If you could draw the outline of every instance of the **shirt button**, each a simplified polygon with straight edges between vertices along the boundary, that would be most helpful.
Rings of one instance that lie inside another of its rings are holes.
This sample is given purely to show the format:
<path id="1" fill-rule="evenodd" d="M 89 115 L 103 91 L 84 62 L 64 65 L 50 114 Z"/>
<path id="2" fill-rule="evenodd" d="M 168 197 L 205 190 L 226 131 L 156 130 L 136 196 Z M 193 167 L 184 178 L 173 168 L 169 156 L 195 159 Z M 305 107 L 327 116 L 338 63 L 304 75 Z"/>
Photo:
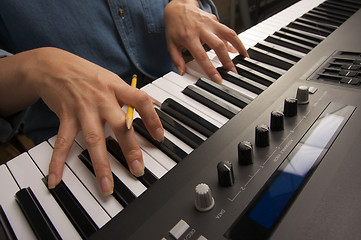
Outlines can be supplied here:
<path id="1" fill-rule="evenodd" d="M 124 9 L 120 8 L 119 7 L 118 14 L 122 19 L 124 19 Z"/>

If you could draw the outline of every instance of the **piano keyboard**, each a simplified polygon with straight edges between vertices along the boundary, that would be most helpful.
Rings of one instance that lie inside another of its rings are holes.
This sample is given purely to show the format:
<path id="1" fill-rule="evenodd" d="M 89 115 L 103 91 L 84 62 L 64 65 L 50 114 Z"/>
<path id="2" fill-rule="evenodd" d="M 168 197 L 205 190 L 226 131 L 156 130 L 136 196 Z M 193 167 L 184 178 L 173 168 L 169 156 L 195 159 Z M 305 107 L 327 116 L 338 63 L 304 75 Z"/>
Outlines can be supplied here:
<path id="1" fill-rule="evenodd" d="M 135 115 L 134 125 L 137 140 L 141 147 L 146 169 L 145 177 L 138 179 L 131 175 L 124 161 L 122 154 L 115 141 L 115 136 L 107 125 L 106 130 L 108 155 L 115 182 L 114 195 L 105 197 L 99 192 L 82 136 L 78 136 L 71 149 L 64 168 L 62 185 L 50 192 L 46 186 L 48 166 L 56 136 L 0 166 L 0 239 L 86 239 L 103 227 L 186 157 L 262 93 L 280 77 L 359 9 L 361 5 L 358 1 L 348 0 L 302 0 L 297 3 L 238 35 L 250 54 L 250 59 L 231 54 L 237 69 L 238 74 L 223 69 L 214 52 L 209 50 L 208 55 L 212 62 L 218 69 L 224 80 L 221 86 L 208 80 L 194 61 L 188 63 L 184 77 L 172 72 L 141 88 L 154 99 L 160 117 L 165 129 L 165 141 L 161 143 L 154 142 L 149 137 L 139 117 Z"/>

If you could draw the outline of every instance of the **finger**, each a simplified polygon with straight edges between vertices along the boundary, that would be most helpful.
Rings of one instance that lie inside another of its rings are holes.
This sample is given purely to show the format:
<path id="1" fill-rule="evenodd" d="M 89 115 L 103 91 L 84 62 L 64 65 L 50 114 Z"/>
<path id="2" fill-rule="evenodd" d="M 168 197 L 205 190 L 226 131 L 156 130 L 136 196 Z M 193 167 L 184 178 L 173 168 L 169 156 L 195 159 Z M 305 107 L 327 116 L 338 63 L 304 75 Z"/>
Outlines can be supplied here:
<path id="1" fill-rule="evenodd" d="M 129 131 L 125 125 L 125 114 L 120 107 L 115 104 L 113 108 L 109 105 L 104 109 L 103 109 L 102 113 L 105 118 L 113 131 L 120 146 L 123 154 L 128 164 L 129 169 L 134 176 L 138 177 L 144 175 L 144 163 L 141 150 L 136 140 L 133 127 Z"/>
<path id="2" fill-rule="evenodd" d="M 201 68 L 210 79 L 215 82 L 220 83 L 222 82 L 222 79 L 219 73 L 213 65 L 207 55 L 202 45 L 199 41 L 193 41 L 193 43 L 189 45 L 188 49 Z"/>
<path id="3" fill-rule="evenodd" d="M 121 87 L 117 89 L 116 94 L 118 99 L 122 99 L 125 102 L 135 107 L 137 111 L 142 118 L 144 123 L 150 134 L 155 140 L 160 141 L 164 140 L 164 130 L 161 123 L 159 118 L 153 106 L 153 102 L 147 93 L 138 89 L 128 86 L 124 86 L 126 87 Z"/>
<path id="4" fill-rule="evenodd" d="M 227 50 L 232 53 L 238 53 L 237 49 L 236 49 L 230 44 L 226 41 L 225 40 L 226 47 L 227 45 Z"/>
<path id="5" fill-rule="evenodd" d="M 241 55 L 245 57 L 249 57 L 248 53 L 241 40 L 238 36 L 235 31 L 221 24 L 220 25 L 217 35 L 220 37 L 221 37 L 227 41 L 232 44 L 232 45 Z"/>
<path id="6" fill-rule="evenodd" d="M 64 164 L 68 155 L 70 149 L 73 143 L 75 138 L 78 131 L 78 127 L 75 121 L 69 120 L 63 118 L 60 122 L 57 138 L 55 142 L 51 160 L 49 165 L 48 178 L 48 188 L 51 189 L 55 188 L 56 184 L 57 186 L 61 180 L 63 171 Z"/>
<path id="7" fill-rule="evenodd" d="M 216 35 L 208 32 L 207 32 L 203 34 L 204 39 L 206 39 L 207 44 L 215 51 L 218 57 L 222 64 L 225 68 L 234 72 L 237 72 L 235 67 L 229 55 L 227 44 Z"/>
<path id="8" fill-rule="evenodd" d="M 105 143 L 104 130 L 103 125 L 101 121 L 96 113 L 89 113 L 87 114 L 83 114 L 81 120 L 81 125 L 83 133 L 85 143 L 91 159 L 93 167 L 98 183 L 101 192 L 106 195 L 112 194 L 114 185 L 113 180 L 112 174 L 108 160 L 106 147 Z"/>
<path id="9" fill-rule="evenodd" d="M 176 67 L 180 75 L 183 75 L 185 71 L 185 62 L 182 55 L 181 50 L 182 49 L 177 48 L 175 44 L 169 43 L 168 44 L 168 49 L 172 59 L 173 63 Z"/>

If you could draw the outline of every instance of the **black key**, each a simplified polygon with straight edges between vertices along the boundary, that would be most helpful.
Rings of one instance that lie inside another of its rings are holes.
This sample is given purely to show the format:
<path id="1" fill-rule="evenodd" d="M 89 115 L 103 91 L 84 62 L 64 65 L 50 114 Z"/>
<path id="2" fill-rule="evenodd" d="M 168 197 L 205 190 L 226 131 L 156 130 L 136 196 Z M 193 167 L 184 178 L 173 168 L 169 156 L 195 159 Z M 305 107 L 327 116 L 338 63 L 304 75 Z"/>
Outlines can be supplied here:
<path id="1" fill-rule="evenodd" d="M 22 211 L 33 231 L 37 239 L 42 239 L 46 240 L 55 239 L 61 239 L 59 234 L 53 225 L 42 207 L 38 201 L 30 188 L 30 187 L 19 190 L 15 195 L 15 198 Z"/>
<path id="2" fill-rule="evenodd" d="M 315 21 L 302 17 L 299 18 L 294 21 L 300 22 L 311 26 L 317 27 L 329 32 L 330 33 L 337 29 L 337 26 L 332 25 L 327 23 L 328 24 Z"/>
<path id="3" fill-rule="evenodd" d="M 307 31 L 302 31 L 304 30 L 288 27 L 284 27 L 280 29 L 282 31 L 296 35 L 319 43 L 325 39 L 326 38 L 317 34 L 311 33 Z"/>
<path id="4" fill-rule="evenodd" d="M 136 199 L 136 197 L 124 184 L 115 174 L 112 174 L 114 183 L 113 195 L 120 204 L 124 207 L 128 206 L 130 203 Z M 78 157 L 94 175 L 95 175 L 93 167 L 91 161 L 90 156 L 87 150 L 84 150 Z"/>
<path id="5" fill-rule="evenodd" d="M 165 137 L 163 141 L 159 142 L 152 138 L 148 131 L 147 130 L 141 118 L 138 118 L 134 119 L 133 124 L 134 129 L 150 142 L 177 163 L 181 162 L 188 154 L 181 149 L 180 148 Z"/>
<path id="6" fill-rule="evenodd" d="M 238 74 L 255 81 L 266 86 L 270 86 L 271 84 L 275 82 L 275 79 L 266 75 L 262 73 L 260 73 L 247 67 L 242 65 L 243 64 L 236 63 L 235 66 L 237 70 Z"/>
<path id="7" fill-rule="evenodd" d="M 209 94 L 203 90 L 198 88 L 193 85 L 189 85 L 181 92 L 183 93 L 199 102 L 217 112 L 226 117 L 230 119 L 236 115 L 239 111 L 231 106 L 221 101 L 215 97 Z"/>
<path id="8" fill-rule="evenodd" d="M 309 39 L 303 38 L 305 37 L 298 36 L 294 34 L 285 32 L 281 30 L 274 32 L 275 37 L 276 36 L 278 36 L 284 39 L 288 39 L 292 41 L 300 43 L 306 46 L 309 46 L 311 49 L 317 46 L 319 42 L 313 41 Z"/>
<path id="9" fill-rule="evenodd" d="M 353 5 L 354 6 L 358 8 L 361 8 L 361 2 L 358 0 L 342 0 L 342 2 L 346 2 Z"/>
<path id="10" fill-rule="evenodd" d="M 359 9 L 359 5 L 360 3 L 357 4 L 355 3 L 344 1 L 338 1 L 332 0 L 328 0 L 327 3 L 332 4 L 332 5 L 341 7 L 349 10 L 355 12 Z"/>
<path id="11" fill-rule="evenodd" d="M 251 100 L 241 95 L 235 91 L 233 89 L 215 82 L 203 77 L 198 80 L 197 79 L 196 85 L 212 93 L 229 102 L 243 109 L 245 107 L 251 102 Z"/>
<path id="12" fill-rule="evenodd" d="M 316 14 L 320 16 L 322 16 L 327 17 L 331 19 L 334 18 L 333 20 L 335 21 L 339 21 L 341 23 L 345 22 L 348 18 L 348 16 L 340 15 L 333 11 L 328 11 L 330 10 L 321 7 L 317 7 L 309 11 L 309 13 Z"/>
<path id="13" fill-rule="evenodd" d="M 312 50 L 312 47 L 298 43 L 288 39 L 283 38 L 279 36 L 274 35 L 270 35 L 264 40 L 281 46 L 301 52 L 306 54 Z"/>
<path id="14" fill-rule="evenodd" d="M 189 130 L 172 118 L 169 115 L 162 111 L 156 108 L 157 109 L 155 109 L 159 117 L 164 128 L 170 132 L 184 142 L 190 146 L 195 149 L 196 148 L 204 142 L 204 140 Z"/>
<path id="15" fill-rule="evenodd" d="M 224 79 L 235 84 L 248 90 L 254 93 L 259 95 L 261 93 L 268 88 L 265 86 L 252 80 L 246 78 L 241 76 L 240 75 L 228 70 L 227 70 L 222 67 L 220 67 L 216 69 L 218 70 L 218 71 L 222 77 Z"/>
<path id="16" fill-rule="evenodd" d="M 125 158 L 119 145 L 117 141 L 111 137 L 106 138 L 106 144 L 108 152 L 112 154 L 116 160 L 122 164 L 125 168 L 129 170 L 129 168 Z M 138 180 L 143 183 L 144 186 L 149 187 L 158 179 L 145 167 L 144 171 L 144 175 L 140 177 L 137 177 Z"/>
<path id="17" fill-rule="evenodd" d="M 333 3 L 332 3 L 329 1 L 328 1 L 321 4 L 319 5 L 321 6 L 330 9 L 335 10 L 346 15 L 350 16 L 354 14 L 357 9 L 353 9 L 349 7 L 347 7 Z"/>
<path id="18" fill-rule="evenodd" d="M 283 57 L 285 60 L 286 61 L 294 65 L 297 62 L 302 58 L 302 55 L 294 53 L 290 49 L 279 46 L 276 46 L 278 45 L 263 41 L 258 43 L 254 46 L 256 47 L 263 50 L 276 55 L 280 57 Z"/>
<path id="19" fill-rule="evenodd" d="M 287 27 L 289 27 L 305 31 L 321 36 L 326 37 L 330 34 L 330 31 L 327 31 L 321 28 L 313 26 L 311 26 L 307 24 L 300 22 L 294 21 L 287 25 Z"/>
<path id="20" fill-rule="evenodd" d="M 338 10 L 333 9 L 321 6 L 317 6 L 319 7 L 314 8 L 314 10 L 325 12 L 329 14 L 333 15 L 337 17 L 343 18 L 345 22 L 350 16 L 350 14 L 349 13 L 345 14 L 345 13 Z"/>
<path id="21" fill-rule="evenodd" d="M 3 209 L 1 205 L 0 206 L 0 239 L 13 240 L 17 239 L 17 238 L 9 222 Z"/>
<path id="22" fill-rule="evenodd" d="M 275 79 L 277 79 L 284 74 L 283 73 L 283 72 L 275 70 L 272 69 L 272 70 L 265 66 L 264 65 L 263 63 L 256 61 L 250 58 L 246 58 L 240 55 L 237 55 L 233 60 L 234 64 L 239 63 L 250 68 L 267 75 Z"/>
<path id="23" fill-rule="evenodd" d="M 168 98 L 161 105 L 161 110 L 167 113 L 181 122 L 182 122 L 188 126 L 189 126 L 197 131 L 207 137 L 209 137 L 218 130 L 218 127 L 214 125 L 208 121 L 197 114 L 191 111 L 185 107 L 178 103 L 172 99 Z"/>
<path id="24" fill-rule="evenodd" d="M 277 55 L 263 50 L 256 47 L 253 47 L 247 50 L 247 51 L 250 57 L 258 61 L 263 62 L 268 64 L 285 70 L 289 70 L 294 64 L 294 62 L 284 58 Z"/>
<path id="25" fill-rule="evenodd" d="M 330 18 L 329 16 L 321 13 L 308 12 L 308 13 L 305 14 L 304 13 L 303 18 L 318 22 L 331 24 L 331 25 L 335 26 L 339 26 L 343 23 L 342 19 L 341 21 L 339 20 Z"/>
<path id="26" fill-rule="evenodd" d="M 84 239 L 88 238 L 99 229 L 87 212 L 84 209 L 68 188 L 62 180 L 54 189 L 49 189 L 50 192 L 70 221 L 78 232 L 80 236 Z M 47 178 L 43 178 L 42 180 L 47 187 L 48 185 Z"/>

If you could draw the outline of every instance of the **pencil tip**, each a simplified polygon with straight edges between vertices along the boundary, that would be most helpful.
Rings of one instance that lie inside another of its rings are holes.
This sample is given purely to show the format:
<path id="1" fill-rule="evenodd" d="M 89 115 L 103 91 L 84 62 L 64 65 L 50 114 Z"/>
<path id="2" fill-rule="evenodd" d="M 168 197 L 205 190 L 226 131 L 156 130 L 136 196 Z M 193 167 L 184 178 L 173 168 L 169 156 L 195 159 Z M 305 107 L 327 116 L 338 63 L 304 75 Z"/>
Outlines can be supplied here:
<path id="1" fill-rule="evenodd" d="M 130 130 L 132 125 L 132 119 L 127 118 L 125 121 L 127 129 Z"/>

